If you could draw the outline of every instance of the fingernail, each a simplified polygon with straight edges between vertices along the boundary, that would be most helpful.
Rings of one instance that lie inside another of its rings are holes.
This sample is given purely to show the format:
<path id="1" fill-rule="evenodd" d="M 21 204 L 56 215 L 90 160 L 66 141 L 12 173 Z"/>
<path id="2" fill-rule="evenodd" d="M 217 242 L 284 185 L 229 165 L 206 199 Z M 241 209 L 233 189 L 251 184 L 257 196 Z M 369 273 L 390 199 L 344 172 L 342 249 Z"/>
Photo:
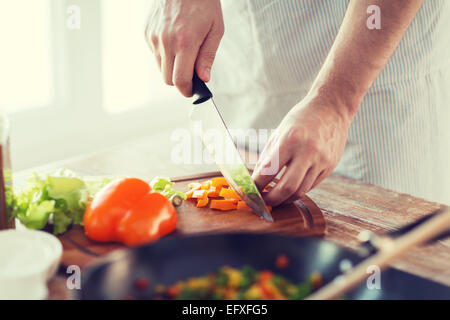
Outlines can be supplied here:
<path id="1" fill-rule="evenodd" d="M 204 70 L 204 74 L 205 82 L 208 82 L 210 79 L 210 75 L 211 69 L 208 67 L 207 66 Z"/>

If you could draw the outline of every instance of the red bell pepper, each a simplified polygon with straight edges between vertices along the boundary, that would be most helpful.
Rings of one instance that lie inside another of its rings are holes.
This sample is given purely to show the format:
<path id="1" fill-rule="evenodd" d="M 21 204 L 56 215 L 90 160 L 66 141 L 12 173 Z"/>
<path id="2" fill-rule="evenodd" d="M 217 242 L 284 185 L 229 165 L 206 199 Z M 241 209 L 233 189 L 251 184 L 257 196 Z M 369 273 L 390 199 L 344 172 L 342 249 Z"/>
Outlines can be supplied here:
<path id="1" fill-rule="evenodd" d="M 154 241 L 171 232 L 176 228 L 177 220 L 176 210 L 170 201 L 160 193 L 152 191 L 148 183 L 142 180 L 134 178 L 124 178 L 110 183 L 97 193 L 93 200 L 88 207 L 84 215 L 84 221 L 85 233 L 90 239 L 101 242 L 120 242 L 130 246 L 134 246 Z"/>

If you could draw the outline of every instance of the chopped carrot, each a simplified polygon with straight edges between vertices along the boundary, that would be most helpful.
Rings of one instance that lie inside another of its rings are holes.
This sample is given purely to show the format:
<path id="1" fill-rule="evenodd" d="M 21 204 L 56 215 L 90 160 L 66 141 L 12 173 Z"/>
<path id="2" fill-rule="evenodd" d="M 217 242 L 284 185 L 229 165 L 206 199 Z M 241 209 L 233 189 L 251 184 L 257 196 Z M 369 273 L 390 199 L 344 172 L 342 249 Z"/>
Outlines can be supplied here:
<path id="1" fill-rule="evenodd" d="M 235 210 L 237 207 L 237 201 L 235 200 L 211 200 L 210 208 L 212 209 L 223 210 L 221 211 Z"/>
<path id="2" fill-rule="evenodd" d="M 206 190 L 194 190 L 193 195 L 192 193 L 192 198 L 203 199 L 207 199 L 208 193 L 208 191 Z"/>
<path id="3" fill-rule="evenodd" d="M 149 284 L 149 280 L 145 277 L 140 277 L 142 278 L 137 279 L 135 283 L 135 288 L 139 290 L 144 290 L 148 288 Z"/>
<path id="4" fill-rule="evenodd" d="M 284 269 L 285 268 L 289 265 L 289 261 L 288 257 L 284 254 L 279 254 L 276 260 L 276 267 L 280 269 Z"/>
<path id="5" fill-rule="evenodd" d="M 211 185 L 217 188 L 222 188 L 224 186 L 230 186 L 224 177 L 216 177 L 211 179 Z"/>
<path id="6" fill-rule="evenodd" d="M 186 195 L 187 199 L 191 199 L 195 190 L 194 189 L 187 192 L 186 191 Z"/>
<path id="7" fill-rule="evenodd" d="M 260 280 L 263 281 L 269 280 L 273 278 L 273 273 L 271 271 L 267 271 L 267 270 L 265 271 L 261 271 L 259 275 Z"/>
<path id="8" fill-rule="evenodd" d="M 198 201 L 196 205 L 196 207 L 206 207 L 208 205 L 209 201 L 209 199 L 207 198 L 202 198 L 198 199 Z"/>
<path id="9" fill-rule="evenodd" d="M 229 188 L 222 188 L 219 194 L 220 196 L 228 199 L 241 200 L 241 199 L 239 196 L 233 189 Z"/>
<path id="10" fill-rule="evenodd" d="M 249 206 L 248 208 L 248 205 L 243 201 L 238 201 L 237 205 L 237 209 L 240 210 L 251 210 Z"/>
<path id="11" fill-rule="evenodd" d="M 201 184 L 197 182 L 192 182 L 194 183 L 189 183 L 188 187 L 189 187 L 190 190 L 196 190 L 200 189 L 202 185 Z"/>
<path id="12" fill-rule="evenodd" d="M 209 190 L 208 191 L 208 197 L 211 198 L 216 198 L 220 196 L 220 194 L 216 189 L 214 186 L 210 186 Z"/>
<path id="13" fill-rule="evenodd" d="M 240 210 L 251 210 L 251 208 L 243 201 L 238 201 L 237 205 L 237 209 Z M 267 208 L 270 213 L 272 211 L 272 207 L 268 205 L 266 205 Z"/>
<path id="14" fill-rule="evenodd" d="M 209 189 L 209 186 L 210 188 L 212 181 L 210 180 L 208 180 L 201 183 L 202 186 L 202 190 L 204 188 L 205 190 Z"/>

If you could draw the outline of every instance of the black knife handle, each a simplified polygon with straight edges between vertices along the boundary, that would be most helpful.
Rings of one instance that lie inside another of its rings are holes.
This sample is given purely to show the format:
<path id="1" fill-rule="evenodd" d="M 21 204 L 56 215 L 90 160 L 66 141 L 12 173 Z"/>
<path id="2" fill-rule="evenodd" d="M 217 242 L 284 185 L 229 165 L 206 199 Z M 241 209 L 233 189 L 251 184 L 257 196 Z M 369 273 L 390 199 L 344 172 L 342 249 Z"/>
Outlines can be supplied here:
<path id="1" fill-rule="evenodd" d="M 194 70 L 192 91 L 194 99 L 193 104 L 199 104 L 204 102 L 208 100 L 213 97 L 212 93 L 211 92 L 206 85 L 198 76 Z"/>

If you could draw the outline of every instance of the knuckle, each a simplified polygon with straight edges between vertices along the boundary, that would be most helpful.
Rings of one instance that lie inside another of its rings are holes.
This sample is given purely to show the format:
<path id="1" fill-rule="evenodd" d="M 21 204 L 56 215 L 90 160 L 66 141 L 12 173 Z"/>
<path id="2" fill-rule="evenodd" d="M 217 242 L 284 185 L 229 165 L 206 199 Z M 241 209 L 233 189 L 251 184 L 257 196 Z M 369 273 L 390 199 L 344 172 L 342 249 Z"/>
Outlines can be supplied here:
<path id="1" fill-rule="evenodd" d="M 321 161 L 327 164 L 333 164 L 333 160 L 330 154 L 326 153 L 327 152 L 322 152 L 320 155 L 320 157 Z"/>
<path id="2" fill-rule="evenodd" d="M 159 42 L 166 48 L 170 45 L 171 41 L 171 37 L 169 33 L 167 32 L 163 32 L 158 36 L 156 36 L 156 40 L 157 44 Z"/>
<path id="3" fill-rule="evenodd" d="M 159 37 L 154 33 L 151 33 L 149 36 L 150 42 L 154 47 L 157 47 L 159 41 Z"/>
<path id="4" fill-rule="evenodd" d="M 192 47 L 192 39 L 191 35 L 190 35 L 184 31 L 180 31 L 176 33 L 175 38 L 175 42 L 178 50 L 183 51 L 188 49 Z"/>
<path id="5" fill-rule="evenodd" d="M 317 141 L 315 140 L 309 140 L 305 143 L 306 150 L 308 153 L 317 154 L 315 153 L 319 152 L 319 145 Z"/>
<path id="6" fill-rule="evenodd" d="M 287 134 L 287 142 L 292 145 L 300 145 L 303 139 L 303 135 L 299 128 L 295 127 L 291 127 L 293 128 L 290 128 Z"/>

